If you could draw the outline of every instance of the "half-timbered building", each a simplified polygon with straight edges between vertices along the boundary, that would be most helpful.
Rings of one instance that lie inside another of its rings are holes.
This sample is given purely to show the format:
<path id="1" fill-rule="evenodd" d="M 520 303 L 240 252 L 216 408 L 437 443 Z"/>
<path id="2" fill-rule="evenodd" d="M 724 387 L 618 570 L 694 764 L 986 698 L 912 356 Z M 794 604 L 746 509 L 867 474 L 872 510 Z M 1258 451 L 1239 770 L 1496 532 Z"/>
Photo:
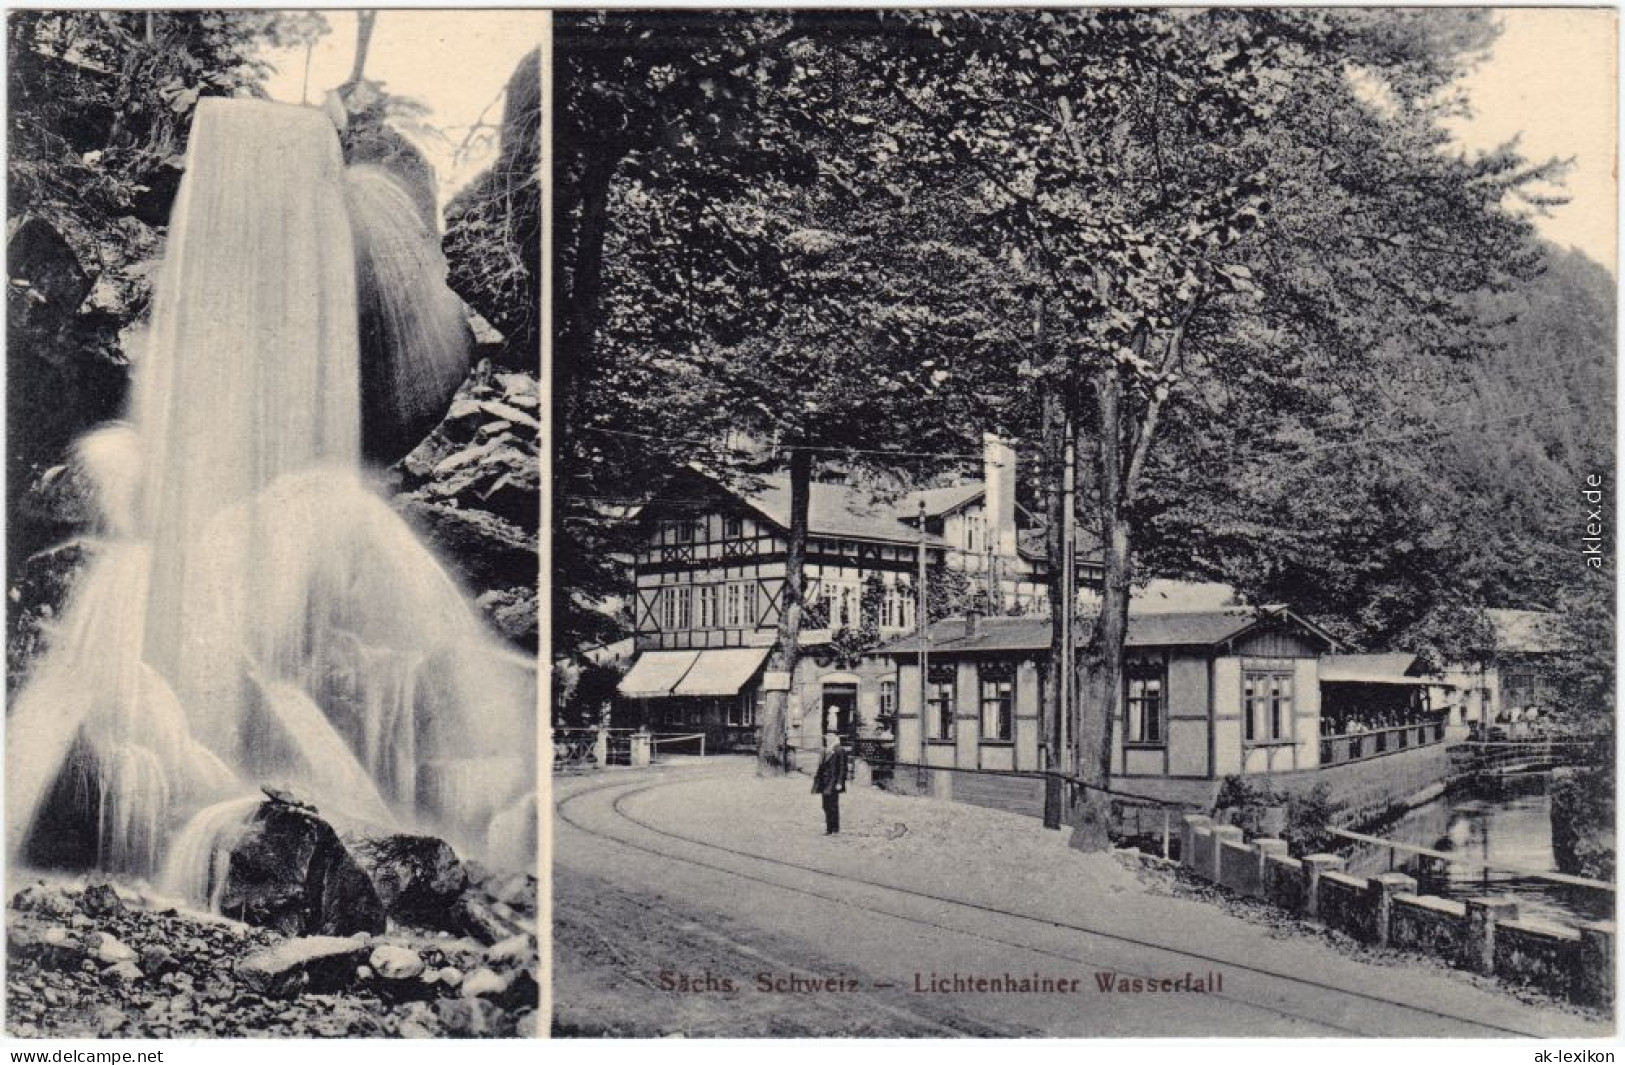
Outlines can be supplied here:
<path id="1" fill-rule="evenodd" d="M 803 654 L 791 682 L 791 744 L 816 749 L 821 732 L 831 728 L 850 738 L 885 731 L 895 718 L 898 694 L 890 663 L 883 659 L 840 661 L 831 644 L 839 632 L 861 627 L 866 586 L 880 586 L 874 620 L 884 641 L 916 628 L 917 577 L 923 553 L 928 574 L 943 568 L 961 571 L 1001 613 L 1048 613 L 1045 561 L 1014 494 L 1015 454 L 1002 440 L 987 438 L 983 478 L 886 496 L 854 484 L 815 482 L 811 486 L 804 578 L 805 612 L 799 643 Z M 786 476 L 765 476 L 753 490 L 734 490 L 696 472 L 674 481 L 640 515 L 643 536 L 634 560 L 634 625 L 638 655 L 619 687 L 629 717 L 660 732 L 706 732 L 712 749 L 755 745 L 762 676 L 782 618 L 791 499 Z M 1098 570 L 1085 561 L 1079 575 L 1086 585 Z"/>

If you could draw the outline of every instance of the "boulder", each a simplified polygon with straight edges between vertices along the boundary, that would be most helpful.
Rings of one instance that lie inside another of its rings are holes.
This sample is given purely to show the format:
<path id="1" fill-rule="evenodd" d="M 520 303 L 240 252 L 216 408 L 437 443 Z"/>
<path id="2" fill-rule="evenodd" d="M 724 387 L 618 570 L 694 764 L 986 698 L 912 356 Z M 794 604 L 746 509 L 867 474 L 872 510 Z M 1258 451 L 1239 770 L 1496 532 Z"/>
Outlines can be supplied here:
<path id="1" fill-rule="evenodd" d="M 75 933 L 58 925 L 42 929 L 15 920 L 7 922 L 6 951 L 10 964 L 15 965 L 25 961 L 35 963 L 40 969 L 67 972 L 77 970 L 87 959 L 86 943 Z"/>
<path id="2" fill-rule="evenodd" d="M 486 953 L 487 959 L 498 964 L 509 965 L 519 965 L 534 964 L 537 958 L 537 950 L 534 938 L 527 934 L 517 934 L 490 946 Z"/>
<path id="3" fill-rule="evenodd" d="M 306 808 L 274 800 L 261 804 L 251 827 L 232 850 L 220 909 L 224 915 L 290 935 L 343 935 L 384 932 L 387 923 L 384 907 L 371 881 L 328 823 Z"/>
<path id="4" fill-rule="evenodd" d="M 102 973 L 102 978 L 106 983 L 119 984 L 133 983 L 142 979 L 144 974 L 140 968 L 131 961 L 121 961 L 107 967 Z"/>
<path id="5" fill-rule="evenodd" d="M 75 902 L 58 887 L 40 883 L 27 886 L 15 894 L 11 901 L 11 908 L 20 912 L 35 914 L 43 917 L 68 918 L 75 914 Z"/>
<path id="6" fill-rule="evenodd" d="M 479 998 L 446 998 L 436 1001 L 434 1008 L 439 1019 L 449 1035 L 456 1037 L 476 1037 L 494 1034 L 500 1022 L 500 1011 L 496 1005 L 488 1000 Z"/>
<path id="7" fill-rule="evenodd" d="M 483 592 L 476 599 L 476 604 L 499 634 L 517 646 L 532 651 L 537 649 L 539 629 L 539 593 L 535 587 L 516 587 L 505 589 L 494 589 Z"/>
<path id="8" fill-rule="evenodd" d="M 469 884 L 467 874 L 453 849 L 442 840 L 427 836 L 396 835 L 378 839 L 362 840 L 352 845 L 352 853 L 370 878 L 389 917 L 401 923 L 430 929 L 458 931 L 453 917 L 455 905 Z"/>
<path id="9" fill-rule="evenodd" d="M 478 510 L 466 510 L 448 503 L 405 499 L 396 508 L 430 545 L 472 586 L 477 589 L 531 587 L 536 584 L 539 567 L 536 538 L 514 524 L 494 514 Z"/>
<path id="10" fill-rule="evenodd" d="M 460 993 L 464 998 L 473 998 L 500 995 L 507 989 L 507 980 L 490 968 L 480 968 L 466 974 L 461 982 Z"/>
<path id="11" fill-rule="evenodd" d="M 108 933 L 100 932 L 92 936 L 90 942 L 90 950 L 93 956 L 102 962 L 111 965 L 128 962 L 134 963 L 139 955 L 135 950 Z"/>
<path id="12" fill-rule="evenodd" d="M 487 904 L 466 895 L 457 902 L 454 914 L 457 925 L 457 930 L 486 946 L 491 946 L 517 934 L 523 930 L 502 920 Z"/>
<path id="13" fill-rule="evenodd" d="M 368 958 L 368 965 L 377 977 L 388 980 L 409 980 L 421 976 L 425 969 L 424 961 L 417 952 L 409 948 L 396 945 L 385 944 L 375 947 Z"/>
<path id="14" fill-rule="evenodd" d="M 527 1009 L 532 1010 L 538 1009 L 540 1004 L 540 990 L 533 969 L 525 968 L 513 972 L 509 977 L 503 991 L 494 997 L 493 1001 L 507 1010 Z"/>
<path id="15" fill-rule="evenodd" d="M 126 908 L 114 887 L 108 882 L 88 885 L 79 898 L 78 907 L 83 913 L 91 917 L 106 917 L 124 913 Z"/>
<path id="16" fill-rule="evenodd" d="M 345 989 L 355 980 L 357 967 L 369 954 L 368 946 L 358 939 L 332 936 L 308 936 L 288 940 L 239 960 L 235 967 L 236 981 L 251 992 L 274 997 L 288 997 L 305 991 L 328 992 Z"/>
<path id="17" fill-rule="evenodd" d="M 142 948 L 140 952 L 140 965 L 144 972 L 159 974 L 166 974 L 175 970 L 178 966 L 173 954 L 167 947 L 157 944 L 151 944 Z"/>

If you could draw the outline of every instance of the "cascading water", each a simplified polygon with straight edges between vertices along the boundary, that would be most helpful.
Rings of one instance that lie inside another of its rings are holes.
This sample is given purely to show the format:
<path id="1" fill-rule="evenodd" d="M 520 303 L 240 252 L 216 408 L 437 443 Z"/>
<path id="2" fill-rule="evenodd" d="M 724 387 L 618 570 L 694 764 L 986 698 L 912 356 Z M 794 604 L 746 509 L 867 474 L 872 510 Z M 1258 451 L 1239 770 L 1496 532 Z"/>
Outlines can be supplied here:
<path id="1" fill-rule="evenodd" d="M 78 461 L 103 510 L 102 541 L 8 722 L 6 789 L 8 847 L 22 864 L 79 864 L 152 877 L 195 896 L 219 881 L 218 856 L 243 823 L 259 783 L 286 783 L 311 799 L 340 831 L 429 830 L 465 853 L 520 867 L 534 858 L 535 669 L 495 645 L 452 580 L 362 476 L 358 250 L 364 293 L 387 293 L 382 315 L 419 314 L 392 332 L 440 367 L 467 363 L 455 330 L 423 327 L 422 307 L 446 308 L 444 286 L 421 297 L 400 288 L 423 283 L 385 261 L 409 255 L 389 227 L 422 234 L 411 200 L 387 190 L 388 174 L 346 175 L 334 130 L 320 111 L 247 100 L 200 102 L 144 354 L 139 359 L 131 420 L 86 438 Z M 368 378 L 368 388 L 402 387 L 392 373 Z M 397 199 L 411 214 L 390 214 Z"/>

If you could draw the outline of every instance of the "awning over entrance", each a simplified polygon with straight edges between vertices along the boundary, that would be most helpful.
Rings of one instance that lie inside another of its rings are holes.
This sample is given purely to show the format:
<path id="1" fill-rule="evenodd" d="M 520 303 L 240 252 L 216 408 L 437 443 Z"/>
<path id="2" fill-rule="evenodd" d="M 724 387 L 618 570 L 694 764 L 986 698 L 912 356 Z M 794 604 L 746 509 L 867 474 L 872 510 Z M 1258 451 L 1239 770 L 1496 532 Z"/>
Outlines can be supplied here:
<path id="1" fill-rule="evenodd" d="M 688 673 L 701 652 L 689 650 L 685 651 L 647 651 L 640 655 L 618 685 L 618 690 L 622 696 L 629 698 L 663 698 L 669 696 L 673 687 Z"/>
<path id="2" fill-rule="evenodd" d="M 673 689 L 672 694 L 678 696 L 722 697 L 736 695 L 761 667 L 769 652 L 770 648 L 740 648 L 736 649 L 701 651 L 697 662 Z"/>
<path id="3" fill-rule="evenodd" d="M 1324 655 L 1319 660 L 1319 679 L 1321 683 L 1349 683 L 1418 686 L 1428 686 L 1437 682 L 1425 677 L 1411 674 L 1417 665 L 1417 656 L 1404 653 L 1380 653 L 1374 654 Z"/>
<path id="4" fill-rule="evenodd" d="M 617 687 L 621 695 L 628 698 L 703 697 L 721 697 L 736 695 L 762 666 L 771 649 L 763 647 L 692 651 L 647 651 L 640 656 Z"/>

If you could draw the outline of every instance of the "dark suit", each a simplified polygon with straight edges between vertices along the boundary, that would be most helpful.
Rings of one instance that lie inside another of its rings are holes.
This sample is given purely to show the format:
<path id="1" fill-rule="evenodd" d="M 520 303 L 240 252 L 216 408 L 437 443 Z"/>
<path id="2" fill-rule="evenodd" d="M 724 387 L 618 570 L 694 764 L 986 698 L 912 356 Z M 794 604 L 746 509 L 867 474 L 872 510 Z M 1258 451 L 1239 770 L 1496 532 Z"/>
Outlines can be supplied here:
<path id="1" fill-rule="evenodd" d="M 826 834 L 837 834 L 839 830 L 839 794 L 844 791 L 848 772 L 848 755 L 844 747 L 837 746 L 825 751 L 815 773 L 812 790 L 822 795 L 826 826 Z"/>

